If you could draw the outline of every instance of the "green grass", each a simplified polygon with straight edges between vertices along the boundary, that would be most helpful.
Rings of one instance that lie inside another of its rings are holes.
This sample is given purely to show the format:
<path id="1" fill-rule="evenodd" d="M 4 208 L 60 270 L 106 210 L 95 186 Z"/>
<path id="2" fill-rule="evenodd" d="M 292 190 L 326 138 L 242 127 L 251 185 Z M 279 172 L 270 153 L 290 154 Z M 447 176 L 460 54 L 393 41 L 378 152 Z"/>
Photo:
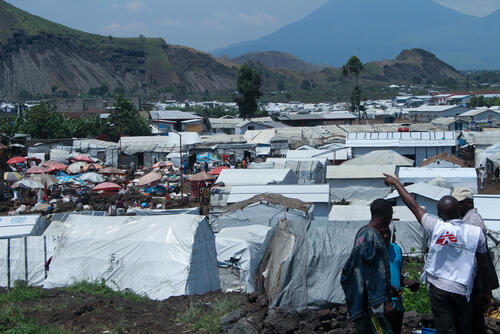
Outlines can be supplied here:
<path id="1" fill-rule="evenodd" d="M 128 289 L 121 290 L 115 283 L 117 289 L 115 290 L 109 287 L 106 283 L 104 279 L 100 280 L 102 281 L 97 280 L 93 281 L 76 281 L 71 285 L 63 289 L 69 291 L 77 292 L 105 297 L 121 297 L 129 299 L 138 301 L 142 301 L 149 300 L 147 297 L 139 295 L 135 293 Z"/>
<path id="2" fill-rule="evenodd" d="M 420 314 L 431 313 L 429 294 L 426 284 L 421 284 L 419 289 L 415 292 L 411 292 L 409 289 L 405 289 L 402 296 L 404 305 L 405 311 L 409 311 L 413 310 Z M 411 260 L 407 263 L 406 263 L 403 269 L 406 274 L 410 280 L 420 281 L 420 277 L 423 269 L 423 264 L 415 260 Z"/>
<path id="3" fill-rule="evenodd" d="M 193 329 L 213 334 L 222 332 L 220 321 L 222 316 L 235 310 L 239 307 L 239 303 L 235 297 L 226 296 L 226 297 L 217 299 L 213 305 L 209 306 L 198 304 L 194 304 L 191 302 L 187 307 L 185 312 L 179 315 L 178 320 L 179 321 L 184 323 Z"/>
<path id="4" fill-rule="evenodd" d="M 21 286 L 23 287 L 16 287 L 9 290 L 5 293 L 0 294 L 0 304 L 13 303 L 42 298 L 45 294 L 42 288 L 34 287 L 27 287 Z"/>
<path id="5" fill-rule="evenodd" d="M 37 325 L 35 322 L 24 317 L 19 307 L 11 305 L 6 305 L 0 309 L 0 332 L 7 334 L 69 334 L 70 332 L 60 329 Z"/>

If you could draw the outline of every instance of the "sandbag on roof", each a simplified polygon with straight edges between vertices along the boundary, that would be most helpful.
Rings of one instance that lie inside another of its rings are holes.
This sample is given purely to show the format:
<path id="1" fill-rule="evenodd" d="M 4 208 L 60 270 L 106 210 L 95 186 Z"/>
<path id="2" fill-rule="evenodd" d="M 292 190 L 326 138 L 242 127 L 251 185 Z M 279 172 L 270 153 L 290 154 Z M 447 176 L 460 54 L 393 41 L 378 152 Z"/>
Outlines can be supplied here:
<path id="1" fill-rule="evenodd" d="M 202 294 L 219 289 L 219 284 L 214 236 L 205 217 L 182 214 L 166 218 L 162 216 L 132 217 L 125 216 L 115 217 L 94 217 L 90 220 L 84 215 L 71 215 L 64 223 L 64 228 L 44 287 L 51 288 L 69 285 L 76 280 L 99 280 L 104 279 L 107 285 L 115 289 L 129 289 L 138 294 L 147 296 L 152 299 L 165 299 L 171 296 L 181 295 Z"/>
<path id="2" fill-rule="evenodd" d="M 264 246 L 265 242 L 272 236 L 272 227 L 261 225 L 248 225 L 248 226 L 223 228 L 216 236 L 217 259 L 219 263 L 219 269 L 222 291 L 228 291 L 235 290 L 250 293 L 254 292 L 253 276 L 260 262 L 265 251 Z M 234 272 L 236 271 L 239 277 L 235 277 Z"/>

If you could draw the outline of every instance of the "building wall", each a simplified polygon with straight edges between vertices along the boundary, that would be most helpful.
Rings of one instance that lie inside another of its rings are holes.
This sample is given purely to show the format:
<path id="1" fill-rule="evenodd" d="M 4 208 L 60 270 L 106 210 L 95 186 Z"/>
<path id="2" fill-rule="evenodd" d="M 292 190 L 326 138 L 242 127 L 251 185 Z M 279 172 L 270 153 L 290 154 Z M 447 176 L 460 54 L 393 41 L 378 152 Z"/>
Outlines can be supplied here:
<path id="1" fill-rule="evenodd" d="M 185 126 L 185 131 L 188 132 L 196 132 L 200 134 L 201 134 L 202 130 L 202 125 L 198 123 L 199 124 L 192 124 L 186 123 Z"/>
<path id="2" fill-rule="evenodd" d="M 486 122 L 491 120 L 492 121 L 500 121 L 500 114 L 496 112 L 492 111 L 486 111 L 484 112 L 479 114 L 471 118 L 473 119 L 470 119 L 476 122 Z"/>
<path id="3" fill-rule="evenodd" d="M 452 147 L 353 147 L 352 150 L 353 157 L 362 155 L 378 150 L 392 150 L 404 156 L 406 156 L 414 160 L 415 160 L 415 165 L 418 166 L 426 159 L 445 152 L 452 155 Z"/>

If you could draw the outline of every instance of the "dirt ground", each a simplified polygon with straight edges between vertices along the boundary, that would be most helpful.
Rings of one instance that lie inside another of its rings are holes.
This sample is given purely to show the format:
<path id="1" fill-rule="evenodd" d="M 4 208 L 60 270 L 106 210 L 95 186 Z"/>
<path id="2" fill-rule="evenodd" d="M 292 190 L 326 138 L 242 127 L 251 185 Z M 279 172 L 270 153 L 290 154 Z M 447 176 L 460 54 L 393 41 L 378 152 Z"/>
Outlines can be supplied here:
<path id="1" fill-rule="evenodd" d="M 135 333 L 139 334 L 174 333 L 196 333 L 205 331 L 198 331 L 188 324 L 183 322 L 182 317 L 190 305 L 197 305 L 201 307 L 209 308 L 219 300 L 229 297 L 237 301 L 246 299 L 244 295 L 232 294 L 228 295 L 221 292 L 210 293 L 202 296 L 188 296 L 172 297 L 164 301 L 154 301 L 146 299 L 136 300 L 119 296 L 98 296 L 84 293 L 68 291 L 60 289 L 45 290 L 42 297 L 30 300 L 12 303 L 22 311 L 23 316 L 33 321 L 38 325 L 66 331 L 70 333 Z M 4 289 L 0 291 L 0 296 L 7 291 Z M 0 305 L 0 310 L 7 305 Z M 0 319 L 0 329 L 3 327 Z"/>

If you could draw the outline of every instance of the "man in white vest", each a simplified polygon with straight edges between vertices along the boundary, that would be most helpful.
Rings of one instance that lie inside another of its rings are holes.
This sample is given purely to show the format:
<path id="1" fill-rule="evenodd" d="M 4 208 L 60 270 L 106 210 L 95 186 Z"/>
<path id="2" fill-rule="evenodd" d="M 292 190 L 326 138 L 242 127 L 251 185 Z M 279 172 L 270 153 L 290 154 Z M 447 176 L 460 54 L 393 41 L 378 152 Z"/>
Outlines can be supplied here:
<path id="1" fill-rule="evenodd" d="M 440 334 L 462 334 L 474 333 L 472 314 L 473 314 L 473 305 L 470 301 L 475 275 L 479 276 L 477 281 L 479 286 L 475 288 L 485 297 L 489 291 L 489 280 L 487 258 L 486 239 L 480 228 L 476 226 L 465 224 L 461 218 L 458 200 L 450 196 L 443 197 L 438 203 L 437 208 L 439 217 L 432 216 L 419 206 L 413 196 L 409 194 L 397 178 L 384 174 L 386 184 L 394 186 L 398 192 L 401 199 L 412 212 L 421 224 L 430 241 L 429 251 L 424 268 L 423 279 L 429 283 L 429 296 L 434 319 L 434 325 Z"/>

